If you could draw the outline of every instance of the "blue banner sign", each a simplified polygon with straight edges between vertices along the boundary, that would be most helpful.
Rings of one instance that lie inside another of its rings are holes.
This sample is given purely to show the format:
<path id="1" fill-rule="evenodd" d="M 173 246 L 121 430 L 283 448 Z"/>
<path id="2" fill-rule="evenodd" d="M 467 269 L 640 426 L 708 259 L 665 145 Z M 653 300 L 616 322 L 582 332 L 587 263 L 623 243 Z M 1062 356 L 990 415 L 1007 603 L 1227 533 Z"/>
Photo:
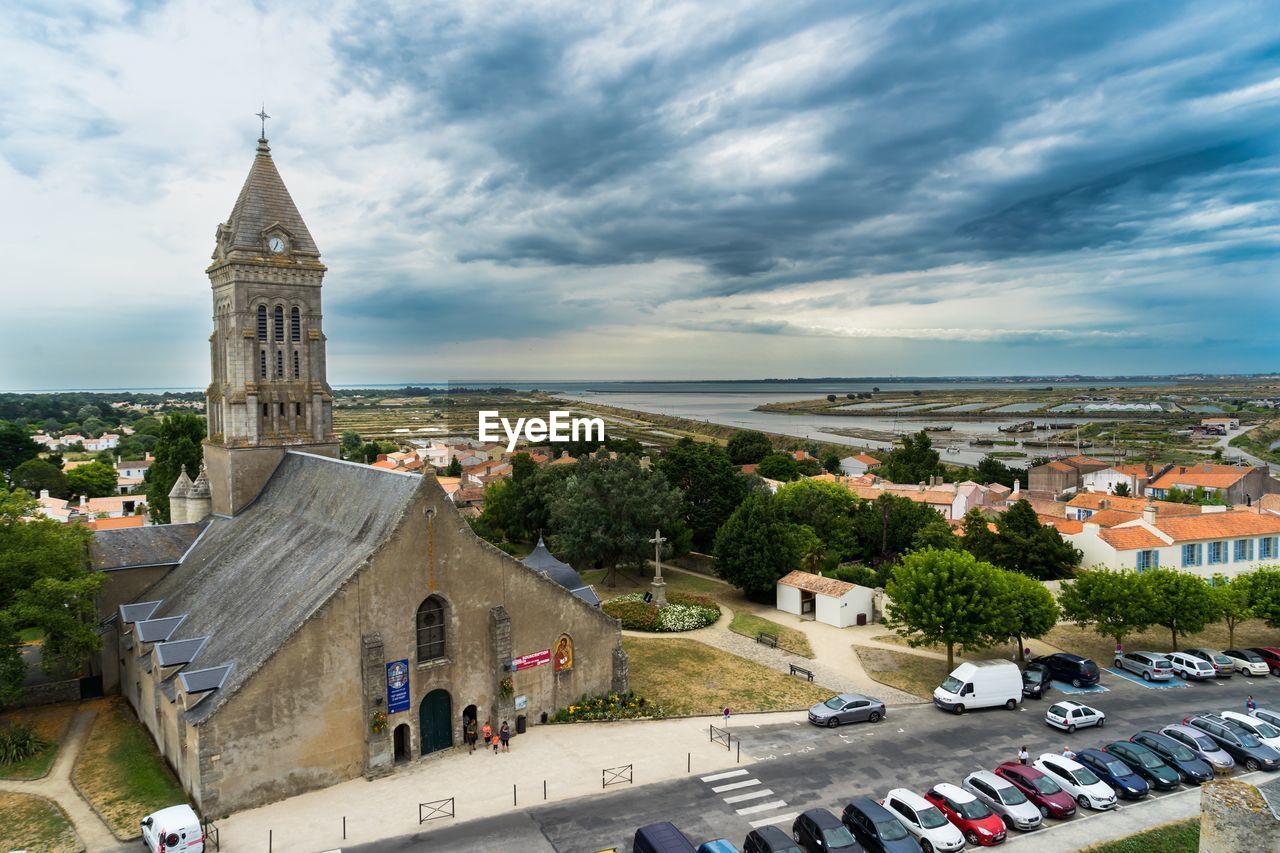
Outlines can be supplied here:
<path id="1" fill-rule="evenodd" d="M 393 713 L 405 711 L 410 708 L 409 685 L 409 668 L 407 659 L 386 663 L 387 699 L 387 713 Z"/>

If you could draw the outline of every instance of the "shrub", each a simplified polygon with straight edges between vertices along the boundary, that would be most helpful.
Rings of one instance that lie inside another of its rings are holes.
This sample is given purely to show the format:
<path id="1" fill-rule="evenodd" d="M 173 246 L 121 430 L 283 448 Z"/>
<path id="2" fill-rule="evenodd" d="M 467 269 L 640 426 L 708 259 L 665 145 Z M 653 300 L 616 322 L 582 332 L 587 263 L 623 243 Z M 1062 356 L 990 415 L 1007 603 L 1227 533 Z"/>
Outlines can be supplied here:
<path id="1" fill-rule="evenodd" d="M 650 703 L 631 692 L 623 694 L 612 693 L 595 696 L 584 695 L 576 702 L 565 708 L 561 708 L 550 718 L 550 722 L 570 722 L 594 720 L 615 720 L 645 718 L 662 718 L 666 714 L 656 703 Z"/>
<path id="2" fill-rule="evenodd" d="M 658 616 L 658 606 L 645 602 L 639 593 L 620 596 L 603 603 L 601 608 L 607 615 L 621 620 L 622 627 L 629 630 L 652 631 L 657 630 Z"/>
<path id="3" fill-rule="evenodd" d="M 0 764 L 11 764 L 26 760 L 38 754 L 47 747 L 48 743 L 41 738 L 29 723 L 15 723 L 0 729 Z"/>
<path id="4" fill-rule="evenodd" d="M 667 605 L 661 608 L 653 603 L 643 601 L 643 593 L 628 593 L 602 603 L 602 609 L 606 614 L 621 620 L 623 629 L 656 632 L 678 632 L 698 629 L 712 624 L 718 620 L 721 612 L 719 606 L 709 597 L 684 593 L 670 593 L 667 597 Z"/>

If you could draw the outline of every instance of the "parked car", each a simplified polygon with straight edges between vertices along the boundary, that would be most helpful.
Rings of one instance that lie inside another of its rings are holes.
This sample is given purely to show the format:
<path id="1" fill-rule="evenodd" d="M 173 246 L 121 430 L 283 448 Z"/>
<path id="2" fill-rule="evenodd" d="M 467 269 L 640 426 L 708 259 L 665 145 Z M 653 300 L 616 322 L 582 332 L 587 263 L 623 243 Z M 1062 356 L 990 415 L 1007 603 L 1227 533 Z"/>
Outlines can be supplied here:
<path id="1" fill-rule="evenodd" d="M 1105 725 L 1105 714 L 1099 710 L 1083 704 L 1070 701 L 1061 701 L 1050 707 L 1046 713 L 1045 722 L 1051 726 L 1072 733 L 1078 728 L 1093 726 L 1100 728 Z"/>
<path id="2" fill-rule="evenodd" d="M 1257 717 L 1233 711 L 1223 711 L 1218 715 L 1235 723 L 1256 737 L 1259 741 L 1273 749 L 1280 751 L 1280 729 Z"/>
<path id="3" fill-rule="evenodd" d="M 1269 674 L 1270 669 L 1266 661 L 1254 651 L 1247 649 L 1228 649 L 1223 652 L 1224 656 L 1231 660 L 1234 667 L 1237 671 L 1247 676 L 1264 676 Z"/>
<path id="4" fill-rule="evenodd" d="M 950 853 L 964 849 L 965 840 L 960 830 L 951 824 L 936 807 L 917 794 L 905 788 L 895 788 L 888 792 L 883 804 L 888 811 L 900 821 L 909 834 L 915 836 L 923 849 Z"/>
<path id="5" fill-rule="evenodd" d="M 1181 780 L 1189 784 L 1200 784 L 1212 780 L 1214 771 L 1213 767 L 1184 744 L 1167 735 L 1148 730 L 1136 732 L 1129 740 L 1151 751 L 1180 775 Z"/>
<path id="6" fill-rule="evenodd" d="M 201 853 L 205 850 L 204 835 L 199 818 L 191 807 L 185 804 L 165 808 L 151 814 L 144 818 L 140 824 L 142 841 L 150 853 L 157 853 L 162 850 L 180 850 L 192 853 Z"/>
<path id="7" fill-rule="evenodd" d="M 1174 652 L 1167 655 L 1174 674 L 1182 678 L 1190 680 L 1211 680 L 1218 677 L 1218 673 L 1213 663 L 1184 652 Z"/>
<path id="8" fill-rule="evenodd" d="M 800 847 L 781 829 L 773 825 L 764 825 L 749 832 L 744 841 L 742 848 L 743 853 L 803 853 Z"/>
<path id="9" fill-rule="evenodd" d="M 940 783 L 925 793 L 925 799 L 941 811 L 950 823 L 959 829 L 970 846 L 991 846 L 1003 843 L 1006 837 L 1006 826 L 1001 818 L 984 802 L 978 799 L 971 793 L 949 783 Z"/>
<path id="10" fill-rule="evenodd" d="M 1236 762 L 1251 771 L 1260 769 L 1275 770 L 1280 769 L 1280 752 L 1262 744 L 1255 736 L 1237 724 L 1216 715 L 1208 714 L 1197 714 L 1183 719 L 1184 724 L 1208 734 L 1220 747 L 1234 758 Z"/>
<path id="11" fill-rule="evenodd" d="M 1058 754 L 1047 753 L 1042 755 L 1033 762 L 1034 767 L 1054 780 L 1061 788 L 1075 799 L 1079 807 L 1100 810 L 1108 810 L 1117 807 L 1117 800 L 1114 791 L 1090 770 L 1074 760 Z"/>
<path id="12" fill-rule="evenodd" d="M 1150 786 L 1126 764 L 1118 758 L 1098 749 L 1082 749 L 1074 756 L 1077 762 L 1090 770 L 1104 782 L 1112 788 L 1121 799 L 1137 800 L 1145 798 L 1150 793 Z"/>
<path id="13" fill-rule="evenodd" d="M 808 714 L 809 721 L 816 725 L 834 728 L 844 723 L 867 722 L 877 722 L 885 716 L 886 710 L 885 704 L 879 700 L 854 693 L 846 693 L 831 698 L 810 708 Z"/>
<path id="14" fill-rule="evenodd" d="M 1015 762 L 1007 762 L 995 768 L 996 775 L 1012 784 L 1027 797 L 1030 802 L 1038 808 L 1043 818 L 1066 819 L 1076 814 L 1075 800 L 1050 778 L 1033 767 Z"/>
<path id="15" fill-rule="evenodd" d="M 967 709 L 998 707 L 1015 710 L 1022 697 L 1022 676 L 1016 665 L 1010 661 L 996 660 L 984 660 L 973 662 L 965 662 L 956 667 L 933 694 L 933 703 L 939 708 L 961 714 Z"/>
<path id="16" fill-rule="evenodd" d="M 1235 760 L 1217 744 L 1215 740 L 1200 730 L 1182 724 L 1163 727 L 1160 733 L 1172 739 L 1186 747 L 1198 757 L 1210 765 L 1215 772 L 1228 772 L 1235 768 Z"/>
<path id="17" fill-rule="evenodd" d="M 817 808 L 808 810 L 797 817 L 793 823 L 792 832 L 793 840 L 809 853 L 861 853 L 861 848 L 850 832 L 836 816 L 826 809 Z"/>
<path id="18" fill-rule="evenodd" d="M 1185 653 L 1209 662 L 1214 666 L 1219 677 L 1229 678 L 1234 674 L 1235 667 L 1230 658 L 1220 651 L 1200 647 L 1185 650 Z"/>
<path id="19" fill-rule="evenodd" d="M 1022 690 L 1024 697 L 1040 699 L 1051 689 L 1051 677 L 1046 667 L 1036 663 L 1029 663 L 1022 673 Z"/>
<path id="20" fill-rule="evenodd" d="M 1262 708 L 1257 708 L 1249 713 L 1250 715 L 1266 722 L 1275 727 L 1280 728 L 1280 713 L 1270 709 Z"/>
<path id="21" fill-rule="evenodd" d="M 989 806 L 1004 819 L 1005 824 L 1021 831 L 1030 831 L 1042 825 L 1042 816 L 1038 806 L 1032 804 L 1017 786 L 989 771 L 979 770 L 967 775 L 962 783 L 962 787 Z"/>
<path id="22" fill-rule="evenodd" d="M 1140 676 L 1147 681 L 1166 681 L 1173 679 L 1173 670 L 1171 662 L 1163 654 L 1152 652 L 1131 652 L 1115 656 L 1114 667 Z"/>
<path id="23" fill-rule="evenodd" d="M 880 803 L 870 798 L 856 798 L 846 805 L 842 814 L 842 821 L 868 853 L 920 853 L 922 848 L 917 840 L 910 834 L 899 820 Z"/>
<path id="24" fill-rule="evenodd" d="M 1272 647 L 1251 647 L 1247 650 L 1254 653 L 1263 659 L 1268 667 L 1270 674 L 1280 676 L 1280 648 Z"/>
<path id="25" fill-rule="evenodd" d="M 1057 653 L 1052 655 L 1037 657 L 1032 661 L 1045 667 L 1053 679 L 1069 683 L 1078 688 L 1094 685 L 1100 681 L 1100 670 L 1092 660 L 1068 653 Z"/>
<path id="26" fill-rule="evenodd" d="M 659 822 L 638 828 L 633 839 L 633 853 L 696 853 L 696 849 L 684 834 L 670 822 Z"/>
<path id="27" fill-rule="evenodd" d="M 726 839 L 716 839 L 704 842 L 698 846 L 697 853 L 740 853 L 737 847 L 731 842 Z"/>
<path id="28" fill-rule="evenodd" d="M 1180 780 L 1179 772 L 1167 764 L 1160 755 L 1137 743 L 1130 741 L 1115 741 L 1103 747 L 1104 751 L 1124 762 L 1132 771 L 1145 780 L 1150 787 L 1159 790 L 1171 790 L 1178 787 Z"/>

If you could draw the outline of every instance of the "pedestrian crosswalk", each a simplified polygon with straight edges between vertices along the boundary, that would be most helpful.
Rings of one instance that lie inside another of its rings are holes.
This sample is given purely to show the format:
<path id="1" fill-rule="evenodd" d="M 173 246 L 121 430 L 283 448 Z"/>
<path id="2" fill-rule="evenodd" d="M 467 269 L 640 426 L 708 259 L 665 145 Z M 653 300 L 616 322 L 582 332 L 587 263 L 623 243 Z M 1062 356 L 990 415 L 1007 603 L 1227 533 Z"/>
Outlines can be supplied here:
<path id="1" fill-rule="evenodd" d="M 751 776 L 748 770 L 741 768 L 700 777 L 702 782 L 711 786 L 711 791 L 716 794 L 740 816 L 750 818 L 748 822 L 753 828 L 770 824 L 788 824 L 799 815 L 794 811 L 781 811 L 788 808 L 788 803 L 777 796 L 773 790 L 763 786 L 760 780 Z"/>

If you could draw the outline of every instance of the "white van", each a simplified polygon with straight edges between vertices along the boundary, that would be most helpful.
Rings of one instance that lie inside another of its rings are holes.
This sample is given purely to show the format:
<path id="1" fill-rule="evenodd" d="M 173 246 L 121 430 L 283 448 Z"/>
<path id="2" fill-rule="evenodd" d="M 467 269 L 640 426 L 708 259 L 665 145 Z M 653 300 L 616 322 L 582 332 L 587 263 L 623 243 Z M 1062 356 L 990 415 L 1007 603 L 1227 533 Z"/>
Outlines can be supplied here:
<path id="1" fill-rule="evenodd" d="M 189 805 L 180 805 L 165 808 L 144 818 L 141 823 L 142 838 L 147 850 L 156 853 L 201 853 L 205 850 L 203 830 L 197 815 Z"/>
<path id="2" fill-rule="evenodd" d="M 967 709 L 1003 706 L 1010 710 L 1015 710 L 1022 698 L 1022 678 L 1020 669 L 1011 661 L 988 660 L 961 663 L 933 693 L 934 704 L 939 708 L 961 714 Z"/>

